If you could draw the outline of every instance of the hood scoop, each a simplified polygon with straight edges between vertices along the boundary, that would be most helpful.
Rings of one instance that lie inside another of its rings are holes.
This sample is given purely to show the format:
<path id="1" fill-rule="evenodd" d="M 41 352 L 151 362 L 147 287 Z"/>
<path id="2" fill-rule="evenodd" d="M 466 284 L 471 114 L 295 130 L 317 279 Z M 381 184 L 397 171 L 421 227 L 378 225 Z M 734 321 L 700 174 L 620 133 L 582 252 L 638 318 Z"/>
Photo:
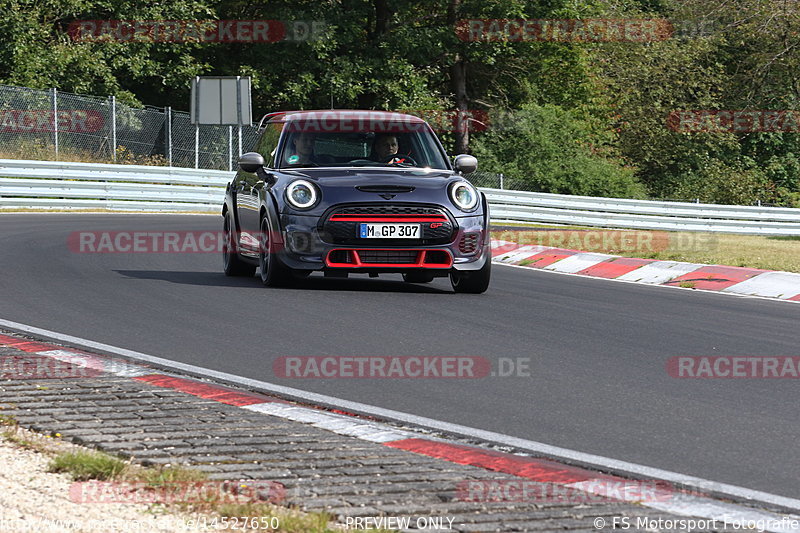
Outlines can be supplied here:
<path id="1" fill-rule="evenodd" d="M 392 194 L 413 192 L 412 191 L 416 188 L 412 186 L 388 185 L 366 185 L 356 186 L 356 189 L 362 192 L 373 193 L 387 193 Z"/>

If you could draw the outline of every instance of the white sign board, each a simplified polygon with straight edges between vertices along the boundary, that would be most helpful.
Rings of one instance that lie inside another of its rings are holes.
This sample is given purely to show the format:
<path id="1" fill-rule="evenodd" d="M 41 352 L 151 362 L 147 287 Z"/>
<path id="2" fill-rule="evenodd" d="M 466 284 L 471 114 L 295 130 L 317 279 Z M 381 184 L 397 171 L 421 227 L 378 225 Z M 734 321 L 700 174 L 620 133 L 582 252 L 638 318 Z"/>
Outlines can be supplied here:
<path id="1" fill-rule="evenodd" d="M 192 82 L 191 95 L 191 124 L 233 125 L 250 125 L 252 121 L 250 90 L 251 85 L 249 77 L 232 76 L 202 77 L 197 76 Z"/>

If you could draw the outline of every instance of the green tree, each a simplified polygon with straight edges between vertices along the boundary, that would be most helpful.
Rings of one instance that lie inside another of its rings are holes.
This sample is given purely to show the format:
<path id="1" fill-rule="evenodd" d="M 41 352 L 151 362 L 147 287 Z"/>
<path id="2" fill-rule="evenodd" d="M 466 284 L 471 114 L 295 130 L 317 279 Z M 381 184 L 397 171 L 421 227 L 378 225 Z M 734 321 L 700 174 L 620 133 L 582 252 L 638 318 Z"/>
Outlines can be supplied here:
<path id="1" fill-rule="evenodd" d="M 198 43 L 94 42 L 77 42 L 68 35 L 69 23 L 78 20 L 173 20 L 214 18 L 212 8 L 201 0 L 179 0 L 163 4 L 130 1 L 48 0 L 34 2 L 27 0 L 0 0 L 0 8 L 5 15 L 0 21 L 0 83 L 38 88 L 56 87 L 64 91 L 100 95 L 114 94 L 131 104 L 141 100 L 152 104 L 157 95 L 179 84 L 184 85 L 201 67 L 195 56 L 196 50 L 203 45 Z"/>
<path id="2" fill-rule="evenodd" d="M 475 141 L 474 152 L 480 159 L 482 169 L 505 174 L 513 178 L 518 188 L 557 193 L 596 196 L 629 197 L 644 197 L 644 189 L 636 180 L 633 169 L 622 165 L 609 151 L 610 146 L 600 144 L 592 126 L 572 112 L 553 105 L 540 106 L 532 104 L 525 107 L 522 112 L 511 115 L 498 127 Z"/>

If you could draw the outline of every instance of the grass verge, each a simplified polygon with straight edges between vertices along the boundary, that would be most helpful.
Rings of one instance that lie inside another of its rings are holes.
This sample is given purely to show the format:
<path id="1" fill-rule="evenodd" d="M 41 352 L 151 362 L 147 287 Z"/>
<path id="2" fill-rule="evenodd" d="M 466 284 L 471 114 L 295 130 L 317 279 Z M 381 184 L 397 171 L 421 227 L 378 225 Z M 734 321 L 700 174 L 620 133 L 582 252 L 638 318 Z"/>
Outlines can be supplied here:
<path id="1" fill-rule="evenodd" d="M 128 471 L 129 463 L 105 453 L 87 450 L 61 453 L 51 460 L 47 471 L 54 473 L 68 473 L 74 481 L 100 480 L 105 481 L 118 478 Z"/>

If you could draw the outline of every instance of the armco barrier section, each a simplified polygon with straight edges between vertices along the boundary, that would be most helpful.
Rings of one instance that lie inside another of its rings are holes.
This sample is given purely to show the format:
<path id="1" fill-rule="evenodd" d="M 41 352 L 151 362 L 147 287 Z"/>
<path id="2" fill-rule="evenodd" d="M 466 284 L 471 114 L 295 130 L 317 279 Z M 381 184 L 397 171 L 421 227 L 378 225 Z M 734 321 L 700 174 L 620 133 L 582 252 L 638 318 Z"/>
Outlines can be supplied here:
<path id="1" fill-rule="evenodd" d="M 220 212 L 226 185 L 234 177 L 234 172 L 170 167 L 14 160 L 0 160 L 0 209 L 99 209 L 132 211 L 199 212 Z"/>
<path id="2" fill-rule="evenodd" d="M 529 222 L 634 229 L 717 232 L 746 234 L 795 236 L 800 235 L 800 209 L 788 208 L 703 204 L 684 202 L 662 202 L 641 200 L 577 196 L 483 188 L 489 200 L 493 222 Z"/>
<path id="3" fill-rule="evenodd" d="M 0 210 L 17 209 L 97 209 L 164 212 L 219 212 L 223 201 L 225 186 L 234 176 L 233 172 L 167 167 L 14 160 L 0 160 Z M 588 197 L 483 188 L 490 204 L 493 223 L 526 222 L 619 228 L 738 233 L 742 234 L 800 236 L 800 209 L 788 208 L 736 206 Z"/>

